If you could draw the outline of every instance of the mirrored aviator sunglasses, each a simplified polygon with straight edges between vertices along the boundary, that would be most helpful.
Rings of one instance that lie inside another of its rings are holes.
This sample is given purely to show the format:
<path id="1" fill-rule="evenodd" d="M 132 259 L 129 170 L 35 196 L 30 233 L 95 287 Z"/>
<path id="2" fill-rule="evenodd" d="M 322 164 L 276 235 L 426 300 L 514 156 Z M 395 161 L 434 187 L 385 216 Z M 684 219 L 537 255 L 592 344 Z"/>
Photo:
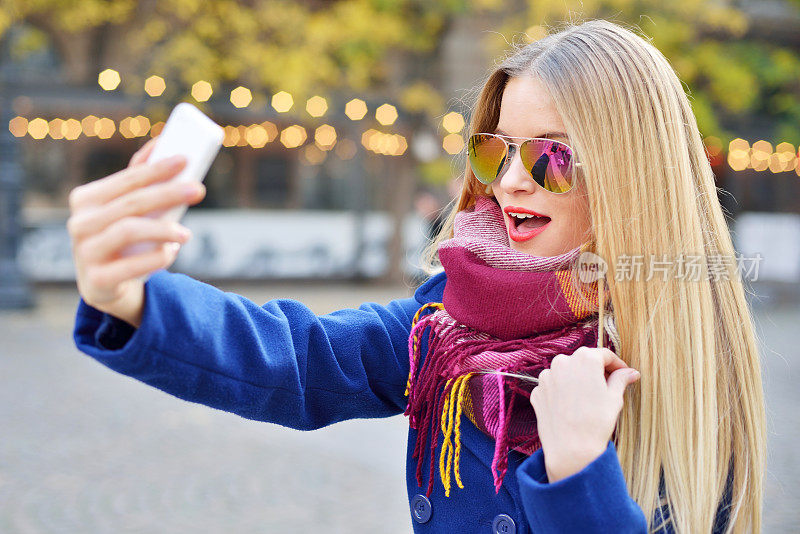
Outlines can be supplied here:
<path id="1" fill-rule="evenodd" d="M 469 138 L 467 147 L 470 165 L 477 179 L 484 184 L 490 184 L 504 173 L 514 156 L 514 151 L 519 150 L 523 164 L 535 182 L 548 191 L 559 194 L 568 192 L 574 185 L 575 167 L 583 165 L 573 161 L 573 151 L 566 143 L 544 138 L 530 138 L 521 143 L 514 143 L 497 134 L 485 133 L 476 133 Z"/>

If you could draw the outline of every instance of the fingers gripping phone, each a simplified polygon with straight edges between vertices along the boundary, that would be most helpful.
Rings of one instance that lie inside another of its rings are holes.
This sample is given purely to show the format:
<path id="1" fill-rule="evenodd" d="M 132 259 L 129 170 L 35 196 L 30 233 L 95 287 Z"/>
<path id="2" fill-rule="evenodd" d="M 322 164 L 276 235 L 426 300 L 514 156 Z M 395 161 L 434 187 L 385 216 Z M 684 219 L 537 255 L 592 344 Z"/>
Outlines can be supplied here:
<path id="1" fill-rule="evenodd" d="M 183 155 L 187 160 L 187 164 L 180 173 L 173 177 L 170 181 L 188 182 L 193 181 L 202 182 L 205 177 L 223 142 L 225 130 L 191 104 L 184 102 L 177 105 L 170 114 L 162 131 L 157 138 L 156 143 L 146 162 L 151 164 L 176 155 Z M 188 203 L 168 209 L 149 212 L 144 216 L 179 222 L 188 208 Z M 133 244 L 121 251 L 122 257 L 149 251 L 159 246 L 157 242 L 148 241 Z M 140 277 L 144 282 L 149 276 Z"/>

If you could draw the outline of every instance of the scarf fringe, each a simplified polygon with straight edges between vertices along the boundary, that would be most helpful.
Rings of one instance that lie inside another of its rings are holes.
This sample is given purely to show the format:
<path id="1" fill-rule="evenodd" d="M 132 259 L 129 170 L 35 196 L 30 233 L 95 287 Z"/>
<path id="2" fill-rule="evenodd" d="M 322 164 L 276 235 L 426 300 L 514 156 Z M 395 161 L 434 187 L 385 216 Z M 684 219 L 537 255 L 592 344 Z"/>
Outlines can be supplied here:
<path id="1" fill-rule="evenodd" d="M 460 475 L 461 420 L 470 391 L 469 386 L 472 380 L 489 378 L 474 371 L 474 357 L 486 354 L 488 348 L 498 355 L 503 350 L 531 348 L 531 343 L 537 345 L 539 359 L 530 363 L 524 371 L 533 376 L 548 366 L 549 360 L 565 347 L 578 347 L 584 339 L 585 327 L 570 326 L 547 334 L 541 340 L 511 340 L 499 343 L 491 337 L 454 322 L 440 302 L 424 304 L 415 314 L 409 338 L 410 370 L 405 393 L 409 398 L 404 415 L 409 416 L 410 427 L 419 430 L 412 457 L 417 460 L 416 479 L 419 486 L 423 484 L 422 470 L 427 446 L 430 456 L 426 495 L 430 497 L 433 487 L 438 430 L 442 430 L 443 442 L 438 458 L 439 476 L 449 498 L 453 475 L 459 488 L 464 488 Z M 517 397 L 528 398 L 530 393 L 511 381 L 506 381 L 504 375 L 496 374 L 493 378 L 496 386 L 498 419 L 494 454 L 491 466 L 495 490 L 498 494 L 508 467 L 508 452 L 513 448 L 529 454 L 541 446 L 536 429 L 528 436 L 511 436 L 509 426 Z M 428 331 L 428 356 L 420 366 L 422 336 Z M 506 389 L 510 397 L 506 403 Z M 469 337 L 463 336 L 468 329 Z M 423 316 L 426 311 L 434 312 Z M 471 370 L 462 370 L 462 366 Z"/>
<path id="2" fill-rule="evenodd" d="M 410 369 L 405 392 L 408 402 L 404 415 L 409 416 L 410 427 L 418 431 L 412 457 L 417 460 L 416 481 L 422 487 L 424 457 L 429 453 L 427 496 L 432 496 L 436 461 L 445 496 L 450 496 L 453 476 L 458 487 L 464 489 L 459 468 L 461 448 L 461 418 L 465 413 L 477 429 L 495 440 L 491 470 L 497 494 L 507 471 L 511 448 L 528 456 L 541 447 L 535 413 L 529 401 L 532 382 L 502 374 L 537 376 L 558 353 L 572 354 L 579 346 L 603 345 L 606 336 L 617 346 L 618 336 L 611 314 L 598 314 L 610 299 L 606 285 L 597 282 L 573 284 L 575 263 L 583 252 L 593 252 L 593 243 L 587 243 L 556 257 L 539 257 L 521 253 L 510 248 L 503 213 L 495 199 L 478 196 L 474 206 L 456 214 L 453 238 L 439 244 L 440 259 L 448 277 L 443 297 L 453 315 L 440 302 L 426 303 L 414 315 L 408 342 Z M 421 346 L 425 334 L 427 338 L 427 356 L 422 361 Z M 464 302 L 477 296 L 481 299 L 479 309 Z M 435 459 L 440 429 L 443 436 L 441 451 Z"/>

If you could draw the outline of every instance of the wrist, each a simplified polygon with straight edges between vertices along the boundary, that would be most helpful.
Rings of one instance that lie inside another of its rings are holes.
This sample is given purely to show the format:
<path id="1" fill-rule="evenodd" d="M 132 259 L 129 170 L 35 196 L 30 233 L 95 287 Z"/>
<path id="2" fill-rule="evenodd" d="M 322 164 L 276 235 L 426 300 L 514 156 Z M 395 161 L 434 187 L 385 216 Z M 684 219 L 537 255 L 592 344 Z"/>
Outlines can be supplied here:
<path id="1" fill-rule="evenodd" d="M 106 307 L 103 311 L 137 328 L 141 325 L 144 305 L 144 284 L 137 284 L 132 290 L 128 292 L 115 302 L 113 306 Z"/>
<path id="2" fill-rule="evenodd" d="M 607 446 L 607 442 L 602 447 L 598 446 L 582 447 L 578 450 L 563 450 L 558 454 L 549 454 L 546 450 L 544 454 L 545 466 L 549 483 L 553 483 L 568 477 L 582 470 L 604 452 Z"/>

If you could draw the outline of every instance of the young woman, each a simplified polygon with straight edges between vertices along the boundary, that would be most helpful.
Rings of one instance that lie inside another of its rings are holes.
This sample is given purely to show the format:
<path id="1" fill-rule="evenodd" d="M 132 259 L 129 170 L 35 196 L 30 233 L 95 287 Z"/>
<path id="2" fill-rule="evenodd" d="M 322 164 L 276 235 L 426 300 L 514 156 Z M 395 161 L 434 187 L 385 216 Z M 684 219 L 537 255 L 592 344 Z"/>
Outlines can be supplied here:
<path id="1" fill-rule="evenodd" d="M 153 145 L 148 143 L 122 172 L 80 187 L 70 195 L 70 228 L 80 294 L 74 336 L 78 348 L 107 366 L 181 398 L 256 419 L 307 430 L 355 417 L 409 416 L 407 487 L 415 532 L 759 532 L 765 451 L 765 416 L 758 355 L 741 279 L 727 267 L 713 276 L 689 277 L 692 256 L 734 258 L 734 251 L 696 123 L 680 82 L 664 57 L 647 41 L 614 23 L 599 20 L 573 25 L 514 51 L 489 75 L 472 112 L 463 189 L 441 232 L 426 254 L 431 276 L 411 297 L 317 316 L 295 299 L 275 299 L 261 305 L 168 270 L 176 254 L 166 245 L 158 251 L 120 260 L 118 251 L 139 240 L 186 241 L 178 226 L 140 217 L 151 210 L 200 201 L 202 189 L 186 195 L 175 184 L 161 183 L 181 169 L 143 163 Z M 660 273 L 616 276 L 636 255 L 657 255 Z M 585 258 L 605 260 L 606 276 L 599 279 L 580 270 Z M 674 258 L 678 272 L 663 270 Z M 145 285 L 135 277 L 153 272 Z"/>

